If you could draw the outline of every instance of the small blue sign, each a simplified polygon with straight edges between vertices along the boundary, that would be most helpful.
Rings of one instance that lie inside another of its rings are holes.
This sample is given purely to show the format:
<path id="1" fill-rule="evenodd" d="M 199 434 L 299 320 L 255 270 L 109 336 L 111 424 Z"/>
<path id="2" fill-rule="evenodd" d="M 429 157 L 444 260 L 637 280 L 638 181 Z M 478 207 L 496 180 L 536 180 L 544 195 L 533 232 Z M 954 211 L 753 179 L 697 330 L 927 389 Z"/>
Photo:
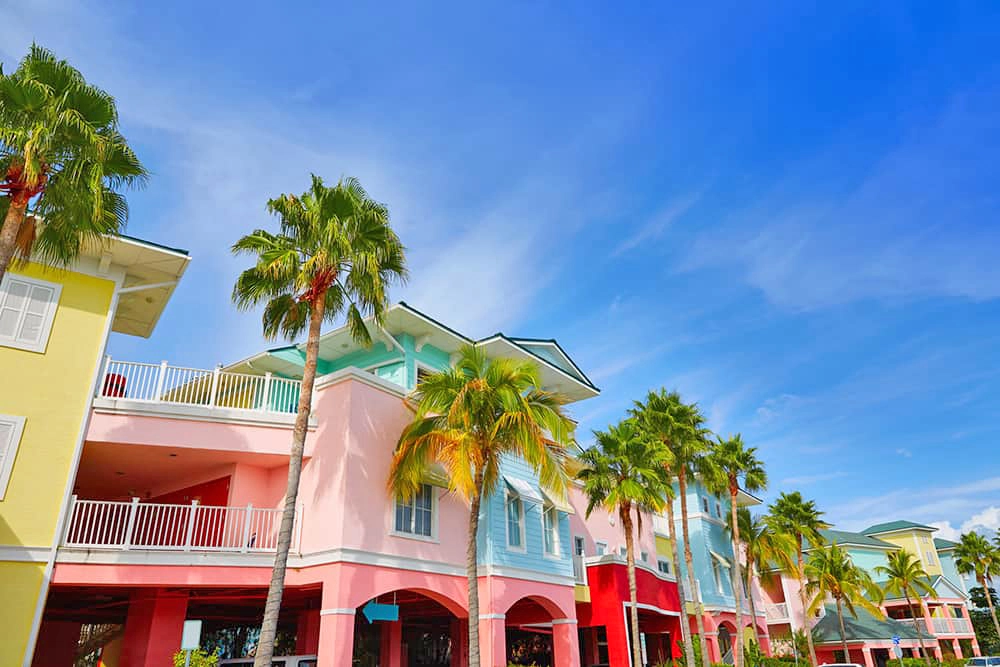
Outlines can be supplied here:
<path id="1" fill-rule="evenodd" d="M 369 601 L 362 609 L 363 614 L 369 623 L 377 621 L 385 621 L 394 622 L 399 620 L 399 609 L 398 605 L 392 604 L 384 604 L 373 601 Z"/>
<path id="2" fill-rule="evenodd" d="M 892 636 L 892 641 L 894 645 L 899 645 L 900 643 L 900 636 L 896 635 Z"/>

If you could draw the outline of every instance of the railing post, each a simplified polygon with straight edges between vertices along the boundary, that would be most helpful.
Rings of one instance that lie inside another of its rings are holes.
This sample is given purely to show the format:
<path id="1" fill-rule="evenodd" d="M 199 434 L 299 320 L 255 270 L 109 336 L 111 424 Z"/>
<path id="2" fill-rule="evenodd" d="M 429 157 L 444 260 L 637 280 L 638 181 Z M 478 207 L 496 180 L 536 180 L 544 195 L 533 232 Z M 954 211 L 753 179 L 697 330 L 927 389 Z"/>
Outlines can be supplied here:
<path id="1" fill-rule="evenodd" d="M 167 365 L 167 361 L 163 360 L 161 363 L 159 371 L 155 393 L 153 400 L 156 401 L 160 401 L 163 391 L 166 377 Z"/>
<path id="2" fill-rule="evenodd" d="M 129 550 L 131 546 L 133 530 L 138 508 L 139 498 L 137 497 L 133 497 L 131 503 L 127 520 L 125 533 L 122 546 L 123 550 Z"/>
<path id="3" fill-rule="evenodd" d="M 77 505 L 78 495 L 72 494 L 70 502 L 68 516 L 64 529 L 62 539 L 62 544 L 65 545 L 69 540 L 69 536 L 71 532 L 75 517 Z"/>
<path id="4" fill-rule="evenodd" d="M 259 410 L 266 412 L 270 410 L 269 406 L 270 392 L 272 380 L 272 372 L 266 372 L 264 382 L 263 394 L 261 404 Z"/>
<path id="5" fill-rule="evenodd" d="M 246 510 L 242 542 L 240 552 L 246 553 L 249 547 L 249 541 L 253 508 L 252 504 L 248 504 Z"/>
<path id="6" fill-rule="evenodd" d="M 184 545 L 184 551 L 191 551 L 193 531 L 195 524 L 195 519 L 198 507 L 198 500 L 193 500 L 191 504 L 191 508 L 186 530 Z"/>
<path id="7" fill-rule="evenodd" d="M 102 370 L 99 377 L 99 382 L 97 386 L 96 396 L 101 397 L 105 397 L 108 374 L 111 362 L 111 355 L 107 354 L 104 358 L 103 363 Z"/>
<path id="8" fill-rule="evenodd" d="M 217 366 L 213 372 L 209 405 L 211 407 L 215 407 L 217 399 L 217 395 L 219 383 L 220 373 L 221 369 Z"/>

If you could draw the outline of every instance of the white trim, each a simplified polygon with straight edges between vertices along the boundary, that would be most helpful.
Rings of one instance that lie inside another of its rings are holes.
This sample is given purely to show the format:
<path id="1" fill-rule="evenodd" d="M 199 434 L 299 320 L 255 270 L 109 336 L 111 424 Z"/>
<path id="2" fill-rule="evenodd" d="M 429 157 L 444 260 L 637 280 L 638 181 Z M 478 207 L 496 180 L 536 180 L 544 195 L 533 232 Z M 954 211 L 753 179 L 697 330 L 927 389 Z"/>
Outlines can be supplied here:
<path id="1" fill-rule="evenodd" d="M 655 605 L 640 602 L 636 604 L 637 608 L 652 611 L 667 616 L 680 616 L 680 612 L 676 611 L 663 609 Z M 622 604 L 624 609 L 628 609 L 632 606 L 630 601 L 625 600 Z"/>
<path id="2" fill-rule="evenodd" d="M 93 398 L 93 410 L 98 413 L 153 417 L 195 421 L 207 421 L 239 425 L 279 428 L 292 428 L 297 414 L 290 413 L 260 412 L 232 408 L 214 407 L 195 405 L 183 405 L 159 402 L 144 402 L 127 399 Z M 308 430 L 315 430 L 316 425 L 315 417 L 311 415 Z"/>
<path id="3" fill-rule="evenodd" d="M 0 283 L 0 312 L 12 281 L 24 283 L 28 286 L 28 292 L 25 297 L 26 301 L 12 337 L 0 337 L 0 347 L 6 347 L 31 352 L 44 354 L 48 343 L 61 296 L 62 284 L 29 277 L 19 273 L 7 272 Z M 18 330 L 22 321 L 31 297 L 31 290 L 35 287 L 51 290 L 52 294 L 46 304 L 39 331 L 39 339 L 35 342 L 25 342 L 18 339 Z"/>
<path id="4" fill-rule="evenodd" d="M 564 575 L 557 575 L 545 573 L 534 570 L 509 566 L 500 566 L 488 565 L 484 567 L 480 567 L 480 577 L 487 576 L 495 576 L 530 581 L 536 583 L 543 583 L 556 585 L 575 586 L 575 578 L 572 574 Z"/>
<path id="5" fill-rule="evenodd" d="M 608 550 L 609 545 L 606 541 L 600 540 L 595 542 L 595 552 L 594 556 L 599 558 L 610 554 Z M 603 545 L 603 552 L 599 553 L 599 552 Z"/>
<path id="6" fill-rule="evenodd" d="M 578 619 L 567 618 L 563 618 L 559 619 L 554 619 L 551 621 L 551 625 L 575 625 L 578 623 Z"/>
<path id="7" fill-rule="evenodd" d="M 328 609 L 324 609 L 320 610 L 320 616 L 331 615 L 354 615 L 357 613 L 357 609 L 348 608 L 332 608 Z"/>
<path id="8" fill-rule="evenodd" d="M 489 614 L 480 614 L 479 617 L 480 620 L 502 620 L 506 618 L 506 615 L 502 613 L 493 613 Z"/>
<path id="9" fill-rule="evenodd" d="M 496 341 L 502 342 L 507 346 L 528 355 L 532 361 L 540 362 L 545 366 L 555 371 L 566 378 L 579 385 L 589 392 L 593 392 L 594 397 L 599 394 L 599 390 L 593 385 L 577 377 L 541 356 L 533 353 L 512 340 L 507 338 L 500 333 L 491 337 L 475 342 L 475 348 Z"/>
<path id="10" fill-rule="evenodd" d="M 420 370 L 423 370 L 431 374 L 439 373 L 440 369 L 435 368 L 428 364 L 414 358 L 414 369 L 413 388 L 415 389 L 418 383 Z"/>
<path id="11" fill-rule="evenodd" d="M 152 289 L 157 289 L 165 287 L 176 287 L 179 281 L 175 281 L 152 283 L 135 285 L 120 289 L 118 294 L 125 294 Z M 103 257 L 101 261 L 103 262 Z"/>
<path id="12" fill-rule="evenodd" d="M 553 504 L 548 504 L 544 503 L 541 507 L 542 549 L 543 557 L 554 560 L 562 560 L 561 553 L 559 517 L 559 509 Z M 546 513 L 553 512 L 555 516 L 553 530 L 553 550 L 549 552 L 546 548 Z"/>
<path id="13" fill-rule="evenodd" d="M 0 545 L 0 562 L 25 562 L 46 563 L 49 551 L 49 547 L 40 546 L 38 547 L 15 546 L 11 545 Z"/>
<path id="14" fill-rule="evenodd" d="M 390 505 L 389 528 L 388 534 L 394 537 L 417 540 L 424 542 L 439 543 L 438 530 L 438 487 L 425 482 L 420 487 L 428 487 L 431 499 L 431 518 L 430 535 L 427 535 L 396 529 L 396 520 L 397 506 L 400 501 L 398 497 L 394 497 Z M 416 511 L 415 496 L 412 501 L 411 520 L 411 529 L 415 523 Z"/>
<path id="15" fill-rule="evenodd" d="M 22 416 L 0 414 L 0 423 L 10 426 L 11 430 L 8 442 L 0 442 L 0 455 L 2 455 L 2 464 L 0 464 L 0 500 L 3 500 L 11 477 L 14 464 L 23 434 L 26 418 Z"/>

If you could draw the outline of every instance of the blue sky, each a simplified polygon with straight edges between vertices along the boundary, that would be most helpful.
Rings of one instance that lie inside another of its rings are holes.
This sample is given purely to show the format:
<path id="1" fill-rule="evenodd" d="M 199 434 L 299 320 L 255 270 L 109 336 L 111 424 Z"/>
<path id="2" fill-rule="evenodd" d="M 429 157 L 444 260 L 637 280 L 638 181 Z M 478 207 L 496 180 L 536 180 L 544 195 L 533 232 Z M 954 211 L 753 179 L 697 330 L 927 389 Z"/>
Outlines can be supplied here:
<path id="1" fill-rule="evenodd" d="M 268 196 L 305 190 L 311 170 L 331 180 L 350 173 L 388 205 L 409 253 L 412 281 L 394 295 L 475 337 L 496 332 L 557 338 L 605 392 L 574 410 L 587 432 L 615 420 L 650 387 L 668 386 L 699 403 L 719 433 L 739 432 L 765 456 L 773 483 L 766 496 L 798 488 L 847 529 L 897 517 L 940 524 L 944 537 L 966 527 L 1000 527 L 1000 331 L 1000 198 L 997 187 L 1000 109 L 1000 6 L 974 3 L 775 3 L 747 14 L 746 2 L 689 9 L 547 3 L 378 4 L 173 3 L 163 8 L 57 0 L 0 2 L 0 61 L 12 64 L 35 38 L 117 96 L 127 135 L 155 175 L 146 190 L 132 195 L 131 234 L 191 250 L 194 262 L 150 341 L 115 336 L 114 356 L 206 366 L 237 359 L 262 347 L 258 315 L 234 313 L 227 299 L 240 264 L 227 249 L 241 233 L 271 223 L 263 210 Z"/>

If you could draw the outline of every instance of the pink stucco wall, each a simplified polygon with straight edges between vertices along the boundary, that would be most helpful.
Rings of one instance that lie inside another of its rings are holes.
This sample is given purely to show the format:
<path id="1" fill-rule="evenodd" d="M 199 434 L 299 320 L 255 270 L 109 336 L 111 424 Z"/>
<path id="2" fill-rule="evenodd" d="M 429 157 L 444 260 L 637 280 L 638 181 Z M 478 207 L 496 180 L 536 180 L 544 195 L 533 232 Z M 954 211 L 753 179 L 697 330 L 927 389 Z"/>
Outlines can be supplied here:
<path id="1" fill-rule="evenodd" d="M 608 546 L 608 553 L 618 553 L 620 546 L 625 546 L 625 538 L 618 515 L 610 516 L 608 512 L 601 508 L 595 508 L 588 519 L 586 516 L 587 502 L 582 490 L 572 484 L 567 496 L 576 513 L 569 517 L 572 535 L 584 537 L 586 556 L 596 555 L 596 541 L 606 542 Z M 642 550 L 649 554 L 648 566 L 655 568 L 656 562 L 655 538 L 651 516 L 643 515 L 642 530 L 636 524 L 637 542 L 637 561 Z"/>

